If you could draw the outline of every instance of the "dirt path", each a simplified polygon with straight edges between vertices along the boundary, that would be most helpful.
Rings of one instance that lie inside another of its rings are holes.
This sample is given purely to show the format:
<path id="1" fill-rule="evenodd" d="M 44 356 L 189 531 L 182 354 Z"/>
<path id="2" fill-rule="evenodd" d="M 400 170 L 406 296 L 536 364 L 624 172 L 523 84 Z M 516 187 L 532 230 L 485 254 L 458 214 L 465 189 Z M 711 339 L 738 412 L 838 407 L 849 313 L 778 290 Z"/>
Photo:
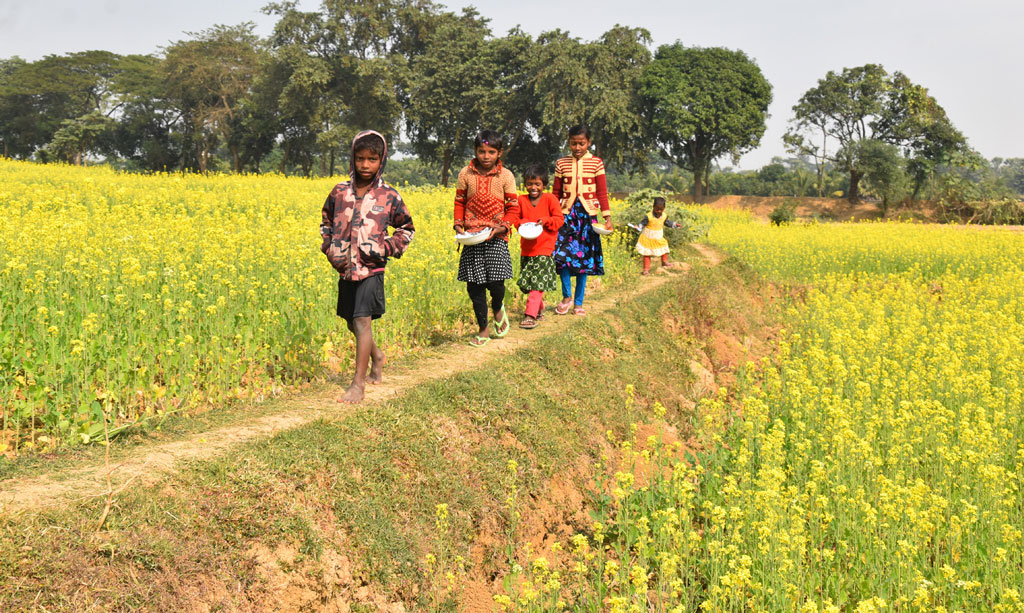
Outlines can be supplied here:
<path id="1" fill-rule="evenodd" d="M 298 397 L 290 404 L 302 407 L 262 417 L 244 425 L 235 425 L 194 434 L 182 440 L 143 447 L 112 464 L 111 481 L 114 492 L 129 482 L 153 485 L 183 461 L 211 458 L 238 444 L 301 426 L 323 417 L 340 418 L 359 408 L 377 404 L 411 389 L 421 383 L 477 368 L 480 364 L 510 353 L 535 341 L 563 330 L 573 322 L 573 316 L 556 316 L 550 309 L 544 323 L 534 330 L 522 330 L 511 313 L 512 328 L 507 338 L 494 340 L 480 349 L 463 344 L 451 344 L 441 349 L 437 355 L 416 361 L 411 368 L 393 374 L 386 369 L 383 384 L 368 387 L 365 400 L 361 405 L 351 406 L 338 404 L 335 399 L 341 390 L 332 390 Z M 89 498 L 107 495 L 107 468 L 101 463 L 42 476 L 8 480 L 0 484 L 0 514 L 21 512 Z M 648 277 L 638 277 L 638 286 L 626 291 L 610 292 L 587 303 L 588 315 L 592 316 L 613 309 L 625 298 L 653 290 L 690 269 L 688 263 L 680 263 L 672 272 L 660 270 Z M 709 246 L 693 244 L 710 266 L 717 265 L 723 256 Z"/>
<path id="2" fill-rule="evenodd" d="M 710 266 L 716 266 L 722 262 L 725 257 L 725 255 L 716 249 L 707 245 L 696 243 L 692 243 L 691 246 L 700 253 Z"/>

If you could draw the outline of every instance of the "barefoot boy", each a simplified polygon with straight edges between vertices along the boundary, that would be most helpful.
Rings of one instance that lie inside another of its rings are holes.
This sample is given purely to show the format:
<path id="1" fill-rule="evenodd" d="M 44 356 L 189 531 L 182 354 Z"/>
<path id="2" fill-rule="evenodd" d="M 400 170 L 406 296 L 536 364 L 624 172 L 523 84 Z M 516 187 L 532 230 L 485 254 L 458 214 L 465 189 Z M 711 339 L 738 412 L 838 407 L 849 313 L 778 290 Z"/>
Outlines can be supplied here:
<path id="1" fill-rule="evenodd" d="M 369 129 L 358 134 L 353 141 L 350 163 L 350 181 L 340 183 L 332 190 L 323 207 L 320 230 L 323 240 L 321 248 L 334 268 L 339 272 L 337 314 L 345 320 L 356 341 L 355 373 L 351 385 L 337 401 L 347 403 L 358 403 L 363 399 L 366 382 L 380 384 L 385 357 L 374 341 L 372 333 L 372 321 L 385 313 L 384 272 L 389 257 L 401 257 L 414 235 L 414 226 L 408 210 L 399 193 L 382 179 L 388 149 L 383 136 Z M 386 226 L 395 228 L 389 237 Z"/>

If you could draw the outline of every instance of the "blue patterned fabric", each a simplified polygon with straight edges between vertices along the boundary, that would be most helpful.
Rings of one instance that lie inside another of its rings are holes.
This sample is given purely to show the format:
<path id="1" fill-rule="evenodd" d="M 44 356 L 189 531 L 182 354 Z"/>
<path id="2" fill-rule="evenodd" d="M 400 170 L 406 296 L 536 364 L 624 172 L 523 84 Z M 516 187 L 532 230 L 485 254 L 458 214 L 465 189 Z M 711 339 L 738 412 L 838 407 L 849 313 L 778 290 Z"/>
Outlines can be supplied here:
<path id="1" fill-rule="evenodd" d="M 604 275 L 603 255 L 600 237 L 592 230 L 591 225 L 597 219 L 588 215 L 580 200 L 576 200 L 569 213 L 565 215 L 565 222 L 559 230 L 553 255 L 558 271 L 568 270 L 572 275 Z"/>

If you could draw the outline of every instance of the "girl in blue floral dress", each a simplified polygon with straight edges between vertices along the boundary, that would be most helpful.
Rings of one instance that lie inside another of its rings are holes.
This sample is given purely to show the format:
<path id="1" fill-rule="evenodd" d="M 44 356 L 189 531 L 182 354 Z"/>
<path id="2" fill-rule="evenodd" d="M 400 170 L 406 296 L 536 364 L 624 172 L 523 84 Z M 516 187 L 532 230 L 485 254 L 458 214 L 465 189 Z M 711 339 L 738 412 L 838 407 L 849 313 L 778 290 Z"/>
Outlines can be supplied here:
<path id="1" fill-rule="evenodd" d="M 553 256 L 561 280 L 563 300 L 555 307 L 556 314 L 567 314 L 571 308 L 575 315 L 585 315 L 583 305 L 588 275 L 604 275 L 602 246 L 600 236 L 593 230 L 599 211 L 605 220 L 604 228 L 612 230 L 604 166 L 602 160 L 589 152 L 591 142 L 589 128 L 579 125 L 569 129 L 569 147 L 572 155 L 561 158 L 556 162 L 552 193 L 559 198 L 565 222 L 560 229 Z M 573 277 L 576 281 L 575 293 L 571 290 Z"/>

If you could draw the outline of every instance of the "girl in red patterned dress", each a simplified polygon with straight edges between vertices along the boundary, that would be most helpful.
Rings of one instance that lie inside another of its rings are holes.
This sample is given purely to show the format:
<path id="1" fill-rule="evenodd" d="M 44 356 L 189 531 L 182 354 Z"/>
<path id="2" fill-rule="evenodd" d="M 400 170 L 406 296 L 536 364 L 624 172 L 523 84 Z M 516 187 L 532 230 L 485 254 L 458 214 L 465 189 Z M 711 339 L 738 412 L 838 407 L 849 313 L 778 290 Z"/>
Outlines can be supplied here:
<path id="1" fill-rule="evenodd" d="M 487 292 L 491 294 L 491 308 L 495 322 L 494 337 L 503 338 L 510 329 L 509 319 L 503 303 L 505 292 L 504 280 L 514 277 L 508 245 L 510 227 L 515 223 L 518 209 L 517 191 L 514 174 L 503 167 L 500 159 L 503 148 L 503 137 L 495 131 L 482 130 L 474 141 L 474 158 L 458 175 L 454 209 L 454 231 L 460 233 L 490 230 L 485 242 L 462 247 L 457 279 L 466 283 L 480 332 L 469 342 L 472 346 L 481 347 L 490 341 L 490 329 L 488 321 Z"/>

